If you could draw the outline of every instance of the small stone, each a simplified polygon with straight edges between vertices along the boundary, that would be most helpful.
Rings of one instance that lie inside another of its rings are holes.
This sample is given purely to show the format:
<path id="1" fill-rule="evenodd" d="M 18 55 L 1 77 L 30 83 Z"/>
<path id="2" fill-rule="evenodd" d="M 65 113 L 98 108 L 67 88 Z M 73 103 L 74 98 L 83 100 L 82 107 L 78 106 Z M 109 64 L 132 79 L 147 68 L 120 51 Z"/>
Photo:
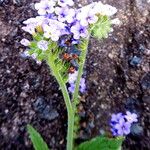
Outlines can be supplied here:
<path id="1" fill-rule="evenodd" d="M 138 137 L 142 136 L 144 131 L 142 126 L 141 126 L 137 123 L 136 123 L 132 125 L 130 131 L 131 129 L 131 134 L 134 136 L 138 136 Z"/>
<path id="2" fill-rule="evenodd" d="M 130 64 L 130 65 L 134 66 L 138 66 L 142 61 L 143 60 L 139 57 L 135 56 L 131 59 Z"/>
<path id="3" fill-rule="evenodd" d="M 111 53 L 109 53 L 108 56 L 111 60 L 112 59 L 114 58 L 114 55 Z"/>
<path id="4" fill-rule="evenodd" d="M 144 44 L 143 46 L 141 43 L 138 50 L 142 52 L 146 51 L 145 50 Z"/>
<path id="5" fill-rule="evenodd" d="M 57 111 L 50 106 L 46 104 L 44 97 L 41 97 L 37 98 L 36 102 L 33 104 L 34 110 L 37 111 L 40 117 L 40 118 L 49 120 L 50 121 L 58 117 L 59 115 Z"/>
<path id="6" fill-rule="evenodd" d="M 46 119 L 50 121 L 53 120 L 59 116 L 58 112 L 54 109 L 53 110 L 50 106 L 46 106 L 46 107 L 41 114 L 40 113 L 41 118 Z"/>
<path id="7" fill-rule="evenodd" d="M 18 6 L 22 6 L 22 4 L 23 0 L 13 0 L 13 3 Z"/>
<path id="8" fill-rule="evenodd" d="M 140 113 L 141 107 L 139 106 L 141 106 L 138 99 L 135 99 L 131 97 L 129 97 L 126 102 L 125 105 L 126 110 L 131 112 L 132 113 L 136 113 L 138 116 Z"/>
<path id="9" fill-rule="evenodd" d="M 144 90 L 150 89 L 150 72 L 148 73 L 146 73 L 143 77 L 141 81 L 141 85 Z"/>

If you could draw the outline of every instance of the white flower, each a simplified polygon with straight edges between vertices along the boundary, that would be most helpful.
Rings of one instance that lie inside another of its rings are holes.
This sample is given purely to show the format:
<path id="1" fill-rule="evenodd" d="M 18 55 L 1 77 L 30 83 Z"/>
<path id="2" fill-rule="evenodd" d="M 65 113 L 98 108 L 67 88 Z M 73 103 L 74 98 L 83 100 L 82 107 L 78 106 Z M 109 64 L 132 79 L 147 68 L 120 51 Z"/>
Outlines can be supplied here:
<path id="1" fill-rule="evenodd" d="M 70 72 L 69 74 L 68 83 L 72 84 L 75 83 L 76 80 L 78 75 L 78 71 L 75 71 L 75 72 L 71 74 Z"/>
<path id="2" fill-rule="evenodd" d="M 137 114 L 129 112 L 129 111 L 126 112 L 127 116 L 126 114 L 125 117 L 129 123 L 137 122 L 138 121 L 137 118 Z"/>
<path id="3" fill-rule="evenodd" d="M 37 26 L 41 26 L 43 23 L 45 18 L 42 16 L 38 16 L 35 18 L 30 18 L 23 22 L 26 26 L 22 27 L 23 30 L 31 34 L 34 34 L 35 33 L 35 29 Z"/>
<path id="4" fill-rule="evenodd" d="M 31 34 L 34 34 L 35 32 L 35 27 L 31 26 L 32 25 L 28 25 L 21 28 L 23 29 L 23 30 Z"/>
<path id="5" fill-rule="evenodd" d="M 30 45 L 30 41 L 24 38 L 24 39 L 21 40 L 20 43 L 25 46 L 29 46 Z"/>
<path id="6" fill-rule="evenodd" d="M 93 11 L 94 10 L 96 14 L 107 15 L 105 16 L 110 16 L 114 15 L 117 11 L 117 9 L 116 8 L 111 6 L 112 5 L 105 4 L 107 5 L 100 3 L 102 2 L 95 2 L 95 6 L 93 7 Z"/>
<path id="7" fill-rule="evenodd" d="M 48 48 L 48 42 L 44 40 L 42 40 L 37 43 L 38 48 L 44 51 L 46 51 Z"/>
<path id="8" fill-rule="evenodd" d="M 47 13 L 53 13 L 54 11 L 55 2 L 53 1 L 46 0 L 42 0 L 40 3 L 36 3 L 35 5 L 35 9 L 38 10 L 38 14 L 41 15 L 45 15 Z"/>
<path id="9" fill-rule="evenodd" d="M 44 33 L 44 37 L 49 38 L 50 38 L 54 41 L 58 41 L 60 36 L 66 33 L 64 32 L 66 25 L 66 24 L 60 22 L 56 20 L 49 19 L 49 23 L 48 24 L 44 24 L 43 27 Z"/>

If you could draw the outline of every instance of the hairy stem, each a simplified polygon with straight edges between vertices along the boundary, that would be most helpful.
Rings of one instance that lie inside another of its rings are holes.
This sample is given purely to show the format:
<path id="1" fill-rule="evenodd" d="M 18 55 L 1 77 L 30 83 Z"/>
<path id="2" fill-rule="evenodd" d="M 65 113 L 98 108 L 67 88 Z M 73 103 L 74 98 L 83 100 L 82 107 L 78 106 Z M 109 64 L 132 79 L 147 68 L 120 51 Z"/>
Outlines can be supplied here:
<path id="1" fill-rule="evenodd" d="M 76 105 L 78 101 L 79 90 L 80 82 L 83 72 L 83 70 L 86 58 L 87 51 L 89 42 L 89 36 L 85 41 L 84 40 L 82 44 L 81 42 L 81 55 L 80 59 L 81 61 L 79 65 L 79 67 L 78 74 L 75 86 L 75 93 L 74 91 L 73 97 L 74 109 L 76 109 Z"/>
<path id="2" fill-rule="evenodd" d="M 50 67 L 52 71 L 52 72 L 56 79 L 59 84 L 60 88 L 62 92 L 63 96 L 67 109 L 68 119 L 68 123 L 67 138 L 67 150 L 72 150 L 73 148 L 73 139 L 74 123 L 74 112 L 71 102 L 67 89 L 67 88 L 58 70 L 57 69 L 57 68 L 54 63 L 51 56 L 49 56 L 48 60 L 48 64 Z"/>

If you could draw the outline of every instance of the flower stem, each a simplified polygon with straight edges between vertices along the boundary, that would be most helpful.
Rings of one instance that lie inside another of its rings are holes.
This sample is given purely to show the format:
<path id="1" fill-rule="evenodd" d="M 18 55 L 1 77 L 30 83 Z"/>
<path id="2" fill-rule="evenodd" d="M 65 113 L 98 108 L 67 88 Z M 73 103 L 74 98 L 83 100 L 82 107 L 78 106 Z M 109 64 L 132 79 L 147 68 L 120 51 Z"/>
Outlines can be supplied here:
<path id="1" fill-rule="evenodd" d="M 82 42 L 80 46 L 81 46 L 81 55 L 80 59 L 81 61 L 79 65 L 78 75 L 77 78 L 75 86 L 75 91 L 73 95 L 74 110 L 76 110 L 76 106 L 78 102 L 79 89 L 81 77 L 82 77 L 84 65 L 85 63 L 87 51 L 89 42 L 89 36 L 87 39 Z"/>
<path id="2" fill-rule="evenodd" d="M 67 150 L 72 150 L 73 148 L 73 139 L 74 123 L 74 112 L 71 102 L 67 89 L 67 88 L 58 70 L 57 69 L 57 68 L 54 63 L 51 56 L 49 56 L 48 59 L 48 64 L 50 67 L 52 71 L 52 72 L 56 79 L 59 84 L 60 88 L 62 92 L 63 96 L 67 109 L 68 119 L 68 123 L 67 138 Z"/>

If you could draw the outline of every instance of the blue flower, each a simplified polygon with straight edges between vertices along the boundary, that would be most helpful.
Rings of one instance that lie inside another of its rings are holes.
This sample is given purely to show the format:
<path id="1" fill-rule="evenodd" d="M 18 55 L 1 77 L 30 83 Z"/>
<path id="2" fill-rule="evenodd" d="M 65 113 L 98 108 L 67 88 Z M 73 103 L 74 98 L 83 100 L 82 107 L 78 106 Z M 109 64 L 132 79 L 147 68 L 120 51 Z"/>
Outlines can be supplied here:
<path id="1" fill-rule="evenodd" d="M 116 136 L 124 136 L 129 134 L 130 133 L 130 129 L 133 122 L 137 122 L 138 121 L 137 119 L 137 115 L 133 113 L 133 114 L 128 111 L 125 113 L 128 115 L 123 115 L 122 113 L 114 114 L 112 114 L 111 121 L 110 126 L 111 124 L 111 130 L 113 135 Z"/>
<path id="2" fill-rule="evenodd" d="M 76 39 L 76 40 L 81 38 L 79 37 L 83 37 L 83 38 L 87 37 L 88 33 L 87 27 L 82 26 L 77 20 L 76 23 L 71 27 L 71 31 L 73 34 L 74 39 Z"/>

